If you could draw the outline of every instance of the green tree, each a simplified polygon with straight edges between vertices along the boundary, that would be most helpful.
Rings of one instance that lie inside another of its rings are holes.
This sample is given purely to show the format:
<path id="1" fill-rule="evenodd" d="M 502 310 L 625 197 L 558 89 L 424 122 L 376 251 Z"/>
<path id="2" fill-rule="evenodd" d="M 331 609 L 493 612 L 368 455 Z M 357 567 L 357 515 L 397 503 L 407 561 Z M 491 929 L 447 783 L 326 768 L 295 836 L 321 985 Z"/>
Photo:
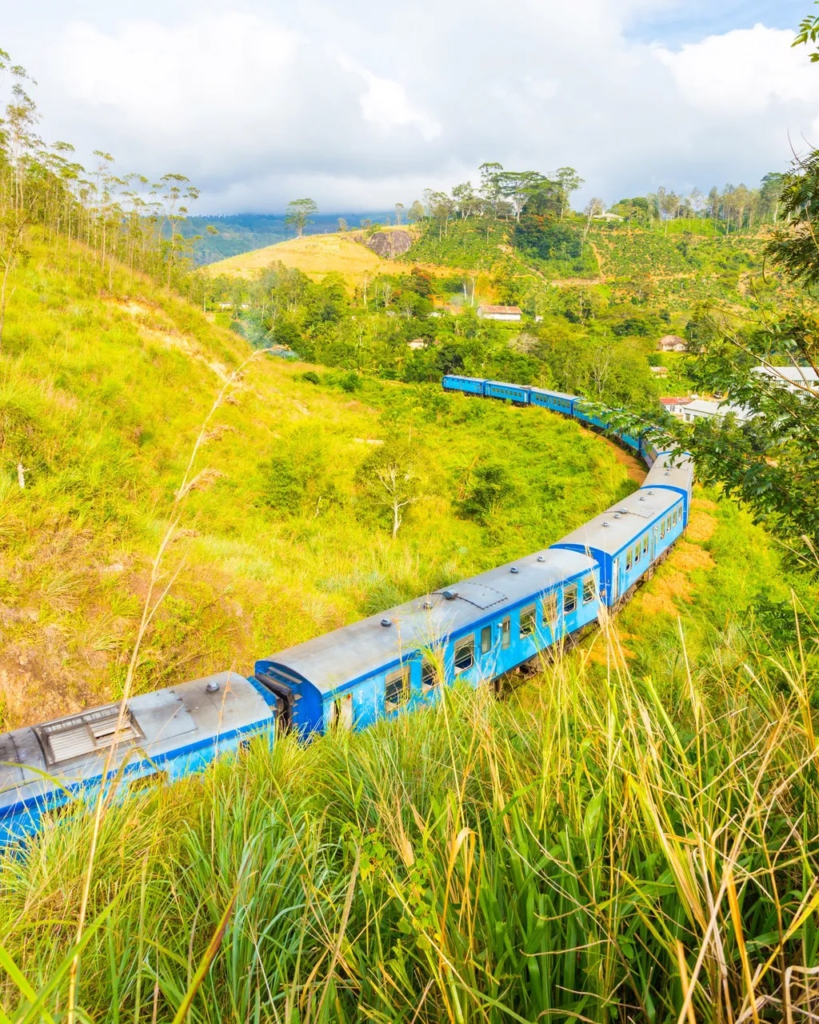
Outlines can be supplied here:
<path id="1" fill-rule="evenodd" d="M 419 458 L 418 448 L 410 440 L 393 436 L 380 446 L 362 463 L 357 474 L 357 482 L 360 488 L 364 505 L 374 510 L 379 518 L 388 522 L 392 538 L 396 537 L 409 508 L 420 497 L 418 472 Z"/>
<path id="2" fill-rule="evenodd" d="M 561 220 L 565 216 L 566 210 L 570 208 L 571 195 L 585 183 L 574 168 L 568 167 L 560 167 L 555 174 L 555 178 L 559 186 L 561 203 L 560 208 L 560 214 Z"/>
<path id="3" fill-rule="evenodd" d="M 293 201 L 288 204 L 285 219 L 285 225 L 296 229 L 297 237 L 302 237 L 304 229 L 311 221 L 311 217 L 317 212 L 318 206 L 314 200 L 310 198 L 304 198 Z"/>

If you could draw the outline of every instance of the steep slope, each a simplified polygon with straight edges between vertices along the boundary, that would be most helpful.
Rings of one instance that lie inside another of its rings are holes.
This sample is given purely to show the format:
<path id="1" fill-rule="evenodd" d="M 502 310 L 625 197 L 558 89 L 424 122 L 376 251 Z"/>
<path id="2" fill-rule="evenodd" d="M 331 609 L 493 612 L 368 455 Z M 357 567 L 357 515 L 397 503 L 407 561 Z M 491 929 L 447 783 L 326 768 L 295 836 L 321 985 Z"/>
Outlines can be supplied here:
<path id="1" fill-rule="evenodd" d="M 607 444 L 544 412 L 500 408 L 444 396 L 434 385 L 415 388 L 359 379 L 353 372 L 317 373 L 252 352 L 234 333 L 217 328 L 197 309 L 120 268 L 100 270 L 82 250 L 37 246 L 14 282 L 0 361 L 0 728 L 50 717 L 117 696 L 130 657 L 157 553 L 171 516 L 180 519 L 159 568 L 157 593 L 169 592 L 150 622 L 138 657 L 137 690 L 146 690 L 231 665 L 247 671 L 255 657 L 545 544 L 633 486 Z M 368 459 L 390 435 L 400 435 L 414 454 L 415 501 L 393 542 L 367 475 Z M 197 439 L 207 423 L 183 493 L 179 490 Z M 25 489 L 18 486 L 18 463 L 24 468 Z M 224 390 L 220 404 L 206 424 L 215 399 Z M 491 490 L 500 465 L 502 487 Z"/>

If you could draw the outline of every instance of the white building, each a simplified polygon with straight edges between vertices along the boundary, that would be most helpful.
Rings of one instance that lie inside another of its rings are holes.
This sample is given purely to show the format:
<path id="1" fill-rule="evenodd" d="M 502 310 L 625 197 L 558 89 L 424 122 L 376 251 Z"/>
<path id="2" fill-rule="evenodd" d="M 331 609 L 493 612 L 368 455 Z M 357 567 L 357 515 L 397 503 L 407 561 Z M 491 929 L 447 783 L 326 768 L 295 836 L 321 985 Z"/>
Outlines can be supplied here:
<path id="1" fill-rule="evenodd" d="M 789 390 L 793 391 L 812 392 L 816 394 L 819 389 L 819 374 L 811 367 L 796 367 L 792 366 L 784 367 L 759 366 L 754 368 L 753 373 L 762 374 L 772 377 Z"/>
<path id="2" fill-rule="evenodd" d="M 520 321 L 522 317 L 522 312 L 520 308 L 516 306 L 492 305 L 479 305 L 477 312 L 479 317 L 487 319 L 506 321 Z"/>
<path id="3" fill-rule="evenodd" d="M 747 407 L 733 404 L 726 401 L 720 401 L 697 399 L 686 404 L 681 410 L 682 414 L 681 418 L 686 422 L 690 423 L 699 418 L 722 418 L 729 415 L 734 415 L 739 423 L 749 419 L 751 415 Z"/>

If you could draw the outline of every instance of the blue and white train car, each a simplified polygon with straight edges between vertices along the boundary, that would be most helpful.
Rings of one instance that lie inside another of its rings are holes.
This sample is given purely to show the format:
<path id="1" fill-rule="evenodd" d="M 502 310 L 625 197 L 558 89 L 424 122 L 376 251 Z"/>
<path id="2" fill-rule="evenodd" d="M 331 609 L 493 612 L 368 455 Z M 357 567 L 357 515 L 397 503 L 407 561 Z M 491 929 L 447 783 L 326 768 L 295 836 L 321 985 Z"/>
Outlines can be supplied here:
<path id="1" fill-rule="evenodd" d="M 530 387 L 530 404 L 543 407 L 566 416 L 572 416 L 574 403 L 579 400 L 576 396 L 536 387 Z"/>
<path id="2" fill-rule="evenodd" d="M 477 687 L 533 658 L 544 648 L 595 620 L 599 606 L 600 577 L 598 565 L 588 555 L 571 551 L 544 550 L 290 648 L 256 663 L 257 680 L 274 679 L 294 692 L 293 724 L 304 735 L 322 732 L 334 724 L 357 729 L 403 709 L 435 698 L 441 682 L 465 681 Z"/>
<path id="3" fill-rule="evenodd" d="M 484 396 L 484 387 L 486 383 L 484 379 L 448 374 L 443 377 L 442 382 L 443 389 L 449 391 L 458 391 L 469 394 Z"/>
<path id="4" fill-rule="evenodd" d="M 650 469 L 643 483 L 643 488 L 651 487 L 667 489 L 683 496 L 684 500 L 684 522 L 687 527 L 690 514 L 690 508 L 694 479 L 694 463 L 688 454 L 673 455 L 669 452 L 658 452 L 655 456 Z"/>
<path id="5" fill-rule="evenodd" d="M 682 495 L 669 489 L 643 487 L 557 542 L 551 547 L 587 553 L 599 562 L 602 574 L 601 585 L 602 598 L 607 607 L 616 604 L 656 561 L 660 559 L 685 529 L 685 500 Z"/>
<path id="6" fill-rule="evenodd" d="M 587 425 L 595 427 L 600 430 L 605 430 L 609 429 L 609 422 L 598 412 L 593 410 L 584 403 L 579 397 L 573 405 L 572 416 Z"/>
<path id="7" fill-rule="evenodd" d="M 200 769 L 220 754 L 233 750 L 253 734 L 267 731 L 272 737 L 278 711 L 282 710 L 281 696 L 256 681 L 229 671 L 129 699 L 124 710 L 119 702 L 0 736 L 0 845 L 35 832 L 43 812 L 61 807 L 77 797 L 94 798 L 102 785 L 106 759 L 113 749 L 109 777 L 131 780 L 162 772 L 174 779 Z"/>
<path id="8" fill-rule="evenodd" d="M 515 404 L 520 405 L 526 405 L 530 404 L 529 387 L 525 386 L 490 380 L 484 382 L 484 393 L 486 397 L 511 401 Z"/>

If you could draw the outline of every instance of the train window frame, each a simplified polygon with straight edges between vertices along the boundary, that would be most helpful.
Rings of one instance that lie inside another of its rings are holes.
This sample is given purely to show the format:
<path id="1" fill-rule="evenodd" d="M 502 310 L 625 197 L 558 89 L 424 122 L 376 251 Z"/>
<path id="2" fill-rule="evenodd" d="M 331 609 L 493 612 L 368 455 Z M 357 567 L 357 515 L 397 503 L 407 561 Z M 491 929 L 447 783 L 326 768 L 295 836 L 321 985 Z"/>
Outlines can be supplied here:
<path id="1" fill-rule="evenodd" d="M 582 595 L 582 602 L 584 605 L 594 602 L 596 595 L 596 586 L 595 579 L 593 574 L 590 574 L 583 578 Z"/>
<path id="2" fill-rule="evenodd" d="M 543 596 L 542 601 L 542 623 L 544 627 L 553 628 L 557 621 L 558 617 L 558 611 L 557 592 L 551 591 Z"/>
<path id="3" fill-rule="evenodd" d="M 501 646 L 502 650 L 509 650 L 511 643 L 511 616 L 506 616 L 501 622 Z"/>
<path id="4" fill-rule="evenodd" d="M 407 666 L 387 674 L 385 678 L 384 701 L 385 712 L 395 712 L 408 703 L 410 698 L 409 670 Z"/>
<path id="5" fill-rule="evenodd" d="M 482 627 L 480 634 L 480 649 L 482 657 L 487 655 L 491 652 L 492 646 L 492 628 L 490 624 L 486 626 Z"/>
<path id="6" fill-rule="evenodd" d="M 648 534 L 645 534 L 642 541 L 642 555 L 645 556 L 648 552 L 649 545 L 649 541 Z"/>
<path id="7" fill-rule="evenodd" d="M 625 568 L 627 572 L 632 569 L 633 557 L 633 552 L 632 548 L 629 548 L 626 553 L 625 562 Z"/>
<path id="8" fill-rule="evenodd" d="M 537 627 L 536 604 L 530 604 L 520 609 L 519 616 L 519 638 L 524 639 L 536 636 Z"/>
<path id="9" fill-rule="evenodd" d="M 573 583 L 564 587 L 563 594 L 563 611 L 564 615 L 573 613 L 577 608 L 578 589 L 576 583 Z"/>
<path id="10" fill-rule="evenodd" d="M 475 636 L 471 634 L 455 641 L 453 652 L 453 666 L 455 675 L 461 674 L 473 668 L 475 664 Z M 467 650 L 469 660 L 467 665 L 463 655 Z M 462 662 L 459 666 L 459 657 Z"/>
<path id="11" fill-rule="evenodd" d="M 423 658 L 421 662 L 421 684 L 422 692 L 429 692 L 437 687 L 440 682 L 438 667 L 435 662 L 427 658 Z"/>
<path id="12" fill-rule="evenodd" d="M 660 537 L 663 538 L 665 537 L 665 531 L 666 533 L 665 524 L 665 519 L 662 519 L 660 525 Z"/>

